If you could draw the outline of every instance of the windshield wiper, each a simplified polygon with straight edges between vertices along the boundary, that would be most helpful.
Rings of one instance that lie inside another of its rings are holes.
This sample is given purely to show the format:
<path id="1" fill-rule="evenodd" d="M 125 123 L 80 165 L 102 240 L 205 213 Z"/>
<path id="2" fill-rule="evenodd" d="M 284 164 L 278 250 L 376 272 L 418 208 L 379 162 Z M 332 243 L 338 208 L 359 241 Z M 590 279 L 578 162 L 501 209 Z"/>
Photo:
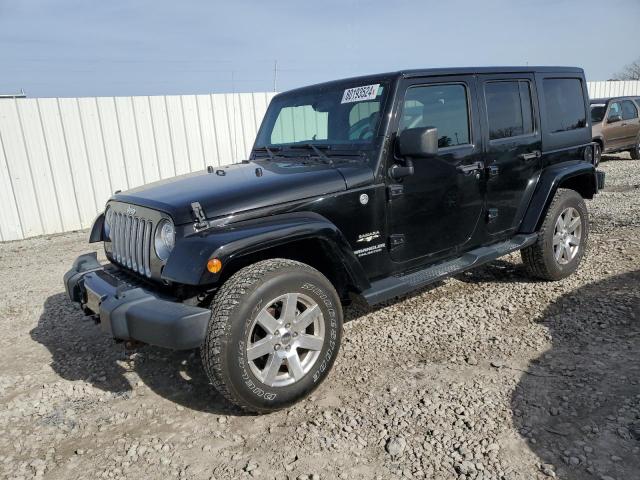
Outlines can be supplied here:
<path id="1" fill-rule="evenodd" d="M 254 148 L 254 152 L 260 151 L 262 152 L 266 152 L 269 156 L 269 157 L 272 161 L 275 157 L 275 156 L 273 152 L 277 152 L 281 151 L 281 147 L 272 146 L 271 148 L 265 145 L 266 146 L 258 147 Z"/>
<path id="2" fill-rule="evenodd" d="M 301 143 L 297 144 L 291 145 L 291 148 L 300 148 L 309 149 L 313 150 L 315 154 L 327 163 L 331 165 L 333 164 L 333 160 L 328 157 L 322 150 L 330 150 L 332 146 L 328 145 L 318 145 L 311 143 Z"/>

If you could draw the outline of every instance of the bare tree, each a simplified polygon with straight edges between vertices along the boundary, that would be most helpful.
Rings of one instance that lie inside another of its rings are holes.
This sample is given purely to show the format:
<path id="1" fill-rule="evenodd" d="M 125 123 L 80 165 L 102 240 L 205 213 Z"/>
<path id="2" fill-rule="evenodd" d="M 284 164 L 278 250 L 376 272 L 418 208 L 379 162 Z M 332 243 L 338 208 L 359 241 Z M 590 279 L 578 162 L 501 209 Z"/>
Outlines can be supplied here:
<path id="1" fill-rule="evenodd" d="M 626 65 L 622 70 L 622 71 L 614 75 L 614 80 L 640 80 L 640 58 L 633 62 Z"/>

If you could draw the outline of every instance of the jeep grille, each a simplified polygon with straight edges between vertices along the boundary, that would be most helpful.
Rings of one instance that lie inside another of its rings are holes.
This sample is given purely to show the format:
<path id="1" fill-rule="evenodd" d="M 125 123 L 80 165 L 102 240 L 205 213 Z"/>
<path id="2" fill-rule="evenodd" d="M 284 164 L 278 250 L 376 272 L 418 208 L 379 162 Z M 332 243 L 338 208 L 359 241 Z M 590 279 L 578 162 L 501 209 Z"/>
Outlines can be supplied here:
<path id="1" fill-rule="evenodd" d="M 120 212 L 113 212 L 113 218 L 111 239 L 112 243 L 112 255 L 116 262 L 134 271 L 151 278 L 150 258 L 150 254 L 153 226 L 152 221 L 141 217 L 135 216 Z"/>

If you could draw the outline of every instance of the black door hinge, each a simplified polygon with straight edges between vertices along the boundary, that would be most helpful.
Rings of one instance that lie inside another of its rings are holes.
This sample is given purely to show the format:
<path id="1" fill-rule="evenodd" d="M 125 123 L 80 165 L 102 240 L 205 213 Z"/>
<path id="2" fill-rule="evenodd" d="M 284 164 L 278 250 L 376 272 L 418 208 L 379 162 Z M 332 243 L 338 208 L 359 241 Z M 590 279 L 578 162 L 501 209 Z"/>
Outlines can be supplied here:
<path id="1" fill-rule="evenodd" d="M 392 250 L 400 247 L 404 245 L 405 241 L 405 235 L 403 234 L 393 234 L 389 237 L 390 245 L 390 249 Z"/>
<path id="2" fill-rule="evenodd" d="M 490 223 L 496 220 L 498 216 L 498 209 L 496 208 L 489 208 L 487 212 L 487 222 Z"/>
<path id="3" fill-rule="evenodd" d="M 392 200 L 401 196 L 404 194 L 404 189 L 403 185 L 399 184 L 393 184 L 388 186 L 388 200 Z"/>
<path id="4" fill-rule="evenodd" d="M 491 165 L 485 168 L 488 177 L 491 178 L 492 178 L 498 175 L 499 173 L 499 167 L 495 165 Z"/>

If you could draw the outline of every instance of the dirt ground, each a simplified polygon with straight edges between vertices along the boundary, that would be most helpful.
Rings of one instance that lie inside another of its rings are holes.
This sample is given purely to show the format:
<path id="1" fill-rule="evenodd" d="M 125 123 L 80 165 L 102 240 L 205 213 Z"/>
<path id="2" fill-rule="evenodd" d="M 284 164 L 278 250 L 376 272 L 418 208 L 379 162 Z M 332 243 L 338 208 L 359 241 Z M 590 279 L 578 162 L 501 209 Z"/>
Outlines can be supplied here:
<path id="1" fill-rule="evenodd" d="M 546 478 L 620 480 L 640 479 L 640 163 L 625 156 L 607 158 L 600 168 L 607 172 L 607 189 L 588 205 L 591 213 L 590 249 L 577 275 L 557 283 L 536 283 L 527 277 L 516 254 L 376 309 L 348 307 L 343 347 L 330 377 L 310 398 L 288 410 L 264 416 L 243 415 L 227 403 L 209 386 L 196 352 L 175 353 L 147 346 L 132 353 L 110 339 L 65 298 L 61 277 L 77 255 L 95 248 L 86 244 L 86 232 L 0 244 L 0 477 L 5 478 L 163 478 L 195 479 L 252 478 L 324 479 L 415 478 L 444 479 L 527 479 Z"/>

